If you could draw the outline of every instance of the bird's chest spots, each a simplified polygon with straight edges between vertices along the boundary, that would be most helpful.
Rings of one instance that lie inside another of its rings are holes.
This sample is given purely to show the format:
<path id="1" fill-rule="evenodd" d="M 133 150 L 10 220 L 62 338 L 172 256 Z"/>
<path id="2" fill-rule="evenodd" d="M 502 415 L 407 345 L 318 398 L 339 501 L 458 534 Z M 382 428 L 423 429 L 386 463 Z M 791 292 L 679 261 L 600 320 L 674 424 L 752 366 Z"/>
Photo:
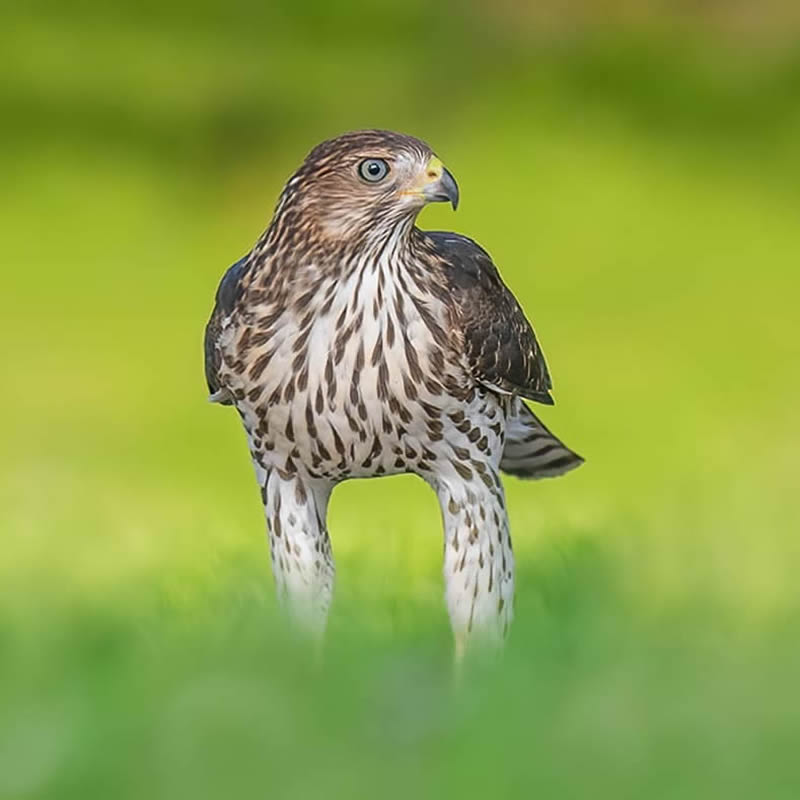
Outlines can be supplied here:
<path id="1" fill-rule="evenodd" d="M 405 471 L 421 461 L 423 469 L 435 456 L 430 445 L 443 438 L 444 417 L 454 402 L 451 390 L 455 377 L 448 371 L 442 309 L 430 300 L 424 306 L 378 270 L 367 270 L 336 286 L 322 286 L 302 308 L 292 306 L 279 315 L 266 310 L 259 318 L 271 323 L 271 331 L 255 324 L 245 343 L 257 343 L 247 353 L 239 352 L 228 361 L 246 363 L 239 376 L 231 374 L 234 394 L 248 430 L 269 458 L 281 459 L 287 454 L 294 465 L 301 464 L 314 473 L 331 477 L 355 477 Z"/>

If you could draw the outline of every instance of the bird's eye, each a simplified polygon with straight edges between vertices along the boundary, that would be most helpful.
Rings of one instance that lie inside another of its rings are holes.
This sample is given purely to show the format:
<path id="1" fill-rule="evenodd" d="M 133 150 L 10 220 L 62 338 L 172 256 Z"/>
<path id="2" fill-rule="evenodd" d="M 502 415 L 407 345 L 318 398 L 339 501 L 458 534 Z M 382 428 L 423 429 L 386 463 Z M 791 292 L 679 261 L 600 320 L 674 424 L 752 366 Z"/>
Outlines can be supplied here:
<path id="1" fill-rule="evenodd" d="M 358 169 L 360 176 L 365 180 L 372 183 L 378 182 L 385 178 L 389 171 L 389 167 L 386 161 L 382 159 L 370 158 L 361 162 Z"/>

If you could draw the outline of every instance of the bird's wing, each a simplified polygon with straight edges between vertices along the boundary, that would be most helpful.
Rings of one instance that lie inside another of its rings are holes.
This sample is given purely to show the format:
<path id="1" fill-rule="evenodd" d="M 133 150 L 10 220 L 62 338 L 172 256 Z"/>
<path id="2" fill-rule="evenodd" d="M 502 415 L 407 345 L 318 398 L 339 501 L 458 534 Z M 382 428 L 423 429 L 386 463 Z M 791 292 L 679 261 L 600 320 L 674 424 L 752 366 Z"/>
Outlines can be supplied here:
<path id="1" fill-rule="evenodd" d="M 455 318 L 463 336 L 465 353 L 474 377 L 483 385 L 502 394 L 516 394 L 550 406 L 554 402 L 550 394 L 552 384 L 544 356 L 531 326 L 513 295 L 505 285 L 489 255 L 471 239 L 455 233 L 427 232 L 427 236 L 437 253 L 446 263 L 445 273 Z"/>
<path id="2" fill-rule="evenodd" d="M 220 356 L 217 344 L 219 336 L 222 330 L 224 320 L 232 313 L 235 303 L 241 294 L 241 279 L 245 271 L 247 257 L 244 257 L 231 266 L 224 274 L 217 289 L 214 308 L 205 330 L 204 350 L 205 354 L 205 373 L 211 399 L 222 404 L 231 404 L 232 400 L 221 384 L 218 373 L 220 365 Z"/>

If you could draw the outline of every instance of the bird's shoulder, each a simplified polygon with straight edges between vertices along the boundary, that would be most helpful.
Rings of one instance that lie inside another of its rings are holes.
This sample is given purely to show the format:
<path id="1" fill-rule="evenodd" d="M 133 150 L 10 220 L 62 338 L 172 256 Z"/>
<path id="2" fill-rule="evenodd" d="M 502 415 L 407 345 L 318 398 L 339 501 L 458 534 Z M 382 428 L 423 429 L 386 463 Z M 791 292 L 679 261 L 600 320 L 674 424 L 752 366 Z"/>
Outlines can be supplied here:
<path id="1" fill-rule="evenodd" d="M 220 281 L 215 297 L 215 310 L 219 310 L 223 314 L 227 316 L 232 312 L 235 304 L 241 295 L 242 289 L 242 278 L 245 272 L 248 261 L 248 255 L 240 259 L 227 269 Z"/>
<path id="2" fill-rule="evenodd" d="M 551 390 L 552 384 L 544 356 L 531 325 L 514 296 L 503 281 L 497 268 L 488 252 L 469 237 L 452 232 L 432 231 L 424 234 L 427 244 L 444 265 L 442 272 L 446 293 L 453 308 L 455 324 L 460 328 L 466 357 L 475 378 L 486 387 L 504 394 L 517 394 L 541 403 L 552 404 Z"/>
<path id="3" fill-rule="evenodd" d="M 423 235 L 436 254 L 451 268 L 446 273 L 446 278 L 453 288 L 469 290 L 478 285 L 489 289 L 496 286 L 504 288 L 497 269 L 487 251 L 469 237 L 456 233 L 440 231 L 426 231 Z"/>
<path id="4" fill-rule="evenodd" d="M 245 273 L 249 257 L 245 256 L 228 268 L 221 279 L 216 292 L 214 306 L 205 330 L 204 347 L 206 381 L 212 398 L 224 404 L 230 404 L 231 399 L 219 392 L 222 388 L 219 378 L 220 356 L 217 344 L 225 319 L 230 316 L 243 291 L 242 279 Z"/>

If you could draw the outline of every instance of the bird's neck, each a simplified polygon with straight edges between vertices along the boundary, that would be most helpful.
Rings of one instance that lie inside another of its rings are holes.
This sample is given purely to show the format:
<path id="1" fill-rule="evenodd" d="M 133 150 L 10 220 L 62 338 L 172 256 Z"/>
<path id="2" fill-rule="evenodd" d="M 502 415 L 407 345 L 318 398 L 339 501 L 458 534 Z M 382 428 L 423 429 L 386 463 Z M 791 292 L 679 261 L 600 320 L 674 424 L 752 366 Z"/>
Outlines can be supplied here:
<path id="1" fill-rule="evenodd" d="M 256 244 L 254 250 L 261 265 L 260 272 L 292 272 L 301 267 L 312 267 L 325 273 L 336 273 L 340 279 L 368 264 L 400 267 L 411 259 L 422 235 L 415 226 L 416 215 L 390 216 L 373 220 L 371 224 L 351 224 L 347 218 L 336 219 L 308 212 L 312 209 L 303 209 L 293 202 L 286 202 L 282 199 L 268 228 Z"/>

